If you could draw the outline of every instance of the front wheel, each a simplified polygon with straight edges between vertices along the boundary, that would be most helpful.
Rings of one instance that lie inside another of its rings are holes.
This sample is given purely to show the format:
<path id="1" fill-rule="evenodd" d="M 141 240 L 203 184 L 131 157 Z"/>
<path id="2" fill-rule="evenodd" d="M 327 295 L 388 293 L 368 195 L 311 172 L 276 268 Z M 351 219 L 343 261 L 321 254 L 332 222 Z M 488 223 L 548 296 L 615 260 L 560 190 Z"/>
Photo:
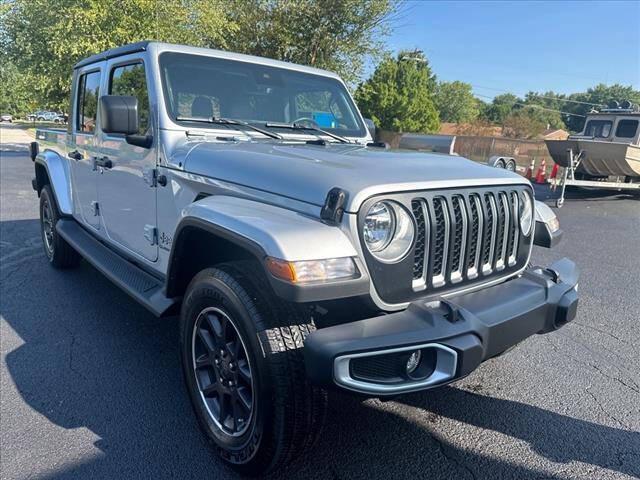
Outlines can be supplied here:
<path id="1" fill-rule="evenodd" d="M 203 270 L 190 283 L 182 307 L 180 332 L 183 370 L 190 399 L 202 430 L 223 459 L 241 473 L 255 475 L 274 470 L 288 463 L 312 443 L 320 432 L 326 409 L 326 393 L 307 382 L 302 354 L 304 337 L 315 327 L 307 309 L 281 301 L 275 297 L 258 264 L 251 262 L 235 262 Z"/>
<path id="2" fill-rule="evenodd" d="M 79 264 L 81 257 L 58 233 L 56 229 L 56 225 L 61 216 L 59 212 L 53 195 L 49 185 L 45 185 L 42 189 L 40 195 L 40 215 L 41 233 L 45 254 L 50 264 L 56 268 L 72 268 Z"/>

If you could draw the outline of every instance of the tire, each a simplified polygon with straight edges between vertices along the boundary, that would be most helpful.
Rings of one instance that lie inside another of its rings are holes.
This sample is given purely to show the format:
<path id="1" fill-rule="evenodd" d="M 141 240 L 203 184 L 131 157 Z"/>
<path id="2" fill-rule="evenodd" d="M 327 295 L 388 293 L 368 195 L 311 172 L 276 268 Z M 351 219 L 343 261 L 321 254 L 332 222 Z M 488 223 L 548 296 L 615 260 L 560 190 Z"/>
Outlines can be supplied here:
<path id="1" fill-rule="evenodd" d="M 315 328 L 309 309 L 282 301 L 276 297 L 257 262 L 234 262 L 203 270 L 195 276 L 188 287 L 181 310 L 180 340 L 183 371 L 188 392 L 199 424 L 210 443 L 218 452 L 222 459 L 241 474 L 258 475 L 273 471 L 289 463 L 303 451 L 311 447 L 320 434 L 326 413 L 326 392 L 309 384 L 306 378 L 302 350 L 304 338 Z M 222 405 L 230 406 L 234 414 L 233 420 L 221 413 Z M 229 379 L 234 386 L 224 387 Z M 226 335 L 217 333 L 224 330 Z"/>
<path id="2" fill-rule="evenodd" d="M 514 161 L 510 160 L 509 160 L 505 166 L 506 170 L 513 172 L 516 172 L 516 164 Z"/>
<path id="3" fill-rule="evenodd" d="M 57 233 L 56 224 L 61 217 L 49 185 L 45 185 L 42 189 L 40 195 L 40 222 L 43 245 L 46 257 L 51 265 L 56 268 L 61 269 L 76 267 L 79 263 L 81 258 L 79 254 Z"/>

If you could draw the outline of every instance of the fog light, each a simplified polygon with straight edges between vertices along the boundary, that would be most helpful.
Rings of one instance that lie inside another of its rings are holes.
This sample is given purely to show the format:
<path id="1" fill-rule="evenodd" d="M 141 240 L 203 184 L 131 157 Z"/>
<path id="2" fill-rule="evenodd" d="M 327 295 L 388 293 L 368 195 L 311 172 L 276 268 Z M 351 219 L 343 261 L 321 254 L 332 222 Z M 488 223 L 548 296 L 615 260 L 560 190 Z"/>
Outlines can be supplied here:
<path id="1" fill-rule="evenodd" d="M 417 368 L 419 366 L 422 355 L 420 350 L 419 350 L 412 352 L 408 359 L 406 365 L 406 370 L 407 374 L 410 374 L 414 372 Z"/>

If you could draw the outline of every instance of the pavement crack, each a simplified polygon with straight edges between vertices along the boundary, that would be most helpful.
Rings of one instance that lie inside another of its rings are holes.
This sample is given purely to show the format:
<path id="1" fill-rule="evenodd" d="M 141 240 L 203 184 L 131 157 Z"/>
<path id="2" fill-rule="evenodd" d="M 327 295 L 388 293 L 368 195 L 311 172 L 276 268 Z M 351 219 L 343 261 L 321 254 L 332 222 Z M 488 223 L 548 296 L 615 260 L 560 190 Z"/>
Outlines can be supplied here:
<path id="1" fill-rule="evenodd" d="M 65 329 L 70 336 L 71 340 L 69 347 L 68 362 L 68 366 L 69 370 L 86 380 L 87 378 L 81 371 L 77 370 L 74 366 L 74 348 L 76 344 L 76 337 L 74 333 L 70 331 L 66 326 Z"/>
<path id="2" fill-rule="evenodd" d="M 611 333 L 593 326 L 587 324 L 581 323 L 575 320 L 570 323 L 572 325 L 576 325 L 589 329 L 593 330 L 602 334 L 610 337 L 620 342 L 628 345 L 633 347 L 634 346 L 625 340 Z"/>
<path id="3" fill-rule="evenodd" d="M 544 336 L 545 339 L 552 348 L 562 355 L 579 364 L 585 366 L 590 367 L 599 373 L 603 376 L 612 380 L 616 382 L 637 394 L 640 394 L 640 389 L 636 383 L 632 381 L 633 386 L 623 380 L 615 376 L 612 376 L 606 373 L 599 367 L 589 362 L 581 360 L 569 354 L 556 345 L 548 338 Z"/>
<path id="4" fill-rule="evenodd" d="M 606 409 L 604 407 L 600 401 L 590 390 L 591 386 L 584 389 L 584 390 L 595 402 L 603 413 L 609 418 L 613 420 L 619 424 L 622 428 L 628 429 L 627 425 L 625 424 L 612 414 Z"/>
<path id="5" fill-rule="evenodd" d="M 436 435 L 432 433 L 431 436 L 436 442 L 438 446 L 440 452 L 449 462 L 454 464 L 459 468 L 464 470 L 470 474 L 472 479 L 477 480 L 477 476 L 470 467 L 460 460 L 454 456 L 447 452 L 446 448 L 444 444 Z"/>

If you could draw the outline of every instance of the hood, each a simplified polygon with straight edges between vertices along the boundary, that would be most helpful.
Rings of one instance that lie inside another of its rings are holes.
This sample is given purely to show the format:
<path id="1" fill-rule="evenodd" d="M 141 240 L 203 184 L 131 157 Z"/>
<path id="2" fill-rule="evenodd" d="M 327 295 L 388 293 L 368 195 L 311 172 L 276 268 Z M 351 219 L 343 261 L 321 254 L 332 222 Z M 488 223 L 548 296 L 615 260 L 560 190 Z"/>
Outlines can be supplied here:
<path id="1" fill-rule="evenodd" d="M 324 204 L 327 194 L 335 186 L 347 191 L 346 212 L 356 212 L 362 202 L 373 194 L 440 188 L 521 183 L 527 182 L 522 177 L 507 171 L 486 166 L 461 157 L 404 150 L 387 150 L 359 145 L 329 144 L 325 146 L 301 144 L 288 144 L 268 142 L 221 142 L 201 141 L 187 149 L 182 149 L 184 171 L 262 190 L 319 206 Z"/>

